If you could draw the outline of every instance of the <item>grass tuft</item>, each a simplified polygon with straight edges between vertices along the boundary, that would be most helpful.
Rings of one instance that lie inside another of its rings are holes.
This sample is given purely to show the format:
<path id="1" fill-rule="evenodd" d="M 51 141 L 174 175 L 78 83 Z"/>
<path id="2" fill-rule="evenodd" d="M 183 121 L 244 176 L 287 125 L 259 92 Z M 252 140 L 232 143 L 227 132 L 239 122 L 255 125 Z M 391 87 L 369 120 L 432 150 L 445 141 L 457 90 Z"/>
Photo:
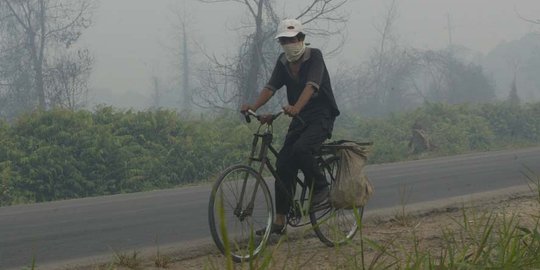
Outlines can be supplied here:
<path id="1" fill-rule="evenodd" d="M 400 185 L 399 191 L 400 197 L 400 208 L 394 215 L 394 220 L 400 225 L 405 227 L 409 227 L 413 225 L 413 221 L 412 217 L 408 212 L 406 208 L 407 205 L 410 198 L 410 195 L 412 188 L 405 185 Z"/>
<path id="2" fill-rule="evenodd" d="M 536 200 L 539 204 L 540 202 L 540 176 L 527 166 L 523 165 L 526 171 L 522 173 L 528 181 L 528 185 L 530 190 L 536 194 Z"/>
<path id="3" fill-rule="evenodd" d="M 160 254 L 159 249 L 158 250 L 155 257 L 154 258 L 154 265 L 159 268 L 168 268 L 170 265 L 172 261 L 172 259 L 171 257 L 166 255 Z"/>
<path id="4" fill-rule="evenodd" d="M 131 254 L 119 252 L 115 252 L 114 257 L 114 263 L 116 266 L 125 267 L 131 269 L 141 269 L 143 260 L 139 257 L 139 252 L 134 250 Z"/>

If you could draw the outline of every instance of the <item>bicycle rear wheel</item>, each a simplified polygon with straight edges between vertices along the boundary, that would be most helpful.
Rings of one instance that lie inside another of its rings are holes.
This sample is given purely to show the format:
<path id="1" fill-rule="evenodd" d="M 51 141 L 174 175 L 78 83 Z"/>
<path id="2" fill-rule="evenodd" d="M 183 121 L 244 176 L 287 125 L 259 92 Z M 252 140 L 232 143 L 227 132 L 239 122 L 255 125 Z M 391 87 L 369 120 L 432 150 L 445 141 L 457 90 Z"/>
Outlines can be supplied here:
<path id="1" fill-rule="evenodd" d="M 255 257 L 263 250 L 270 235 L 270 229 L 274 215 L 273 204 L 270 192 L 267 185 L 261 176 L 253 168 L 243 165 L 235 165 L 225 170 L 220 176 L 214 185 L 211 193 L 209 205 L 209 225 L 212 236 L 215 243 L 222 253 L 228 257 L 229 253 L 235 262 L 247 261 Z M 266 233 L 262 236 L 256 236 L 255 231 L 262 228 L 266 228 Z"/>
<path id="2" fill-rule="evenodd" d="M 363 214 L 363 207 L 352 209 L 336 209 L 330 206 L 331 207 L 310 213 L 310 220 L 316 234 L 321 241 L 330 247 L 343 244 L 352 239 L 358 230 Z M 331 157 L 327 159 L 320 165 L 323 170 L 331 190 L 335 181 L 339 162 L 339 158 L 335 157 Z"/>

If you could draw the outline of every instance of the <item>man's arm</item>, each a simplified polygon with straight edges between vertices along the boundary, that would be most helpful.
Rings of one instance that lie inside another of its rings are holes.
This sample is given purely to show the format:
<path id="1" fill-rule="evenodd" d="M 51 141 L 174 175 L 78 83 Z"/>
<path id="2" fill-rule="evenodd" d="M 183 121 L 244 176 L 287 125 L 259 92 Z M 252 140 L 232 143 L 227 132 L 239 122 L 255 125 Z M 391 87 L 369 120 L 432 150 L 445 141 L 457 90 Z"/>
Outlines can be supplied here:
<path id="1" fill-rule="evenodd" d="M 252 109 L 255 111 L 262 106 L 268 102 L 272 96 L 273 96 L 274 92 L 267 88 L 263 88 L 263 89 L 259 95 Z"/>
<path id="2" fill-rule="evenodd" d="M 244 104 L 243 104 L 241 108 L 241 112 L 244 113 L 248 110 L 250 109 L 254 111 L 258 110 L 259 108 L 268 102 L 269 99 L 273 96 L 274 92 L 271 90 L 265 87 L 261 92 L 254 105 Z"/>
<path id="3" fill-rule="evenodd" d="M 298 114 L 311 98 L 316 89 L 315 89 L 313 85 L 307 83 L 299 98 L 297 102 L 293 105 L 288 105 L 283 108 L 286 114 L 291 116 L 295 116 Z"/>

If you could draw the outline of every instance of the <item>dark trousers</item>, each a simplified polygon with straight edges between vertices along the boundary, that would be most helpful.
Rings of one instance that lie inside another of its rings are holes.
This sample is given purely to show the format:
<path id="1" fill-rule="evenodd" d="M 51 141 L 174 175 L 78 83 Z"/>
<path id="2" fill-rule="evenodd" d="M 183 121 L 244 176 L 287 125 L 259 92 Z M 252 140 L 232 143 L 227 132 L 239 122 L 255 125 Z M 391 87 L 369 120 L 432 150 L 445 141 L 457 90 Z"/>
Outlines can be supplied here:
<path id="1" fill-rule="evenodd" d="M 322 144 L 330 136 L 332 122 L 330 123 L 325 119 L 312 122 L 305 125 L 301 124 L 297 121 L 293 120 L 290 126 L 283 146 L 278 155 L 276 163 L 277 171 L 279 178 L 275 183 L 275 190 L 276 212 L 278 214 L 286 215 L 289 211 L 294 197 L 295 185 L 295 179 L 299 169 L 303 172 L 306 183 L 316 191 L 327 186 L 326 179 L 318 165 L 314 156 L 319 150 Z"/>

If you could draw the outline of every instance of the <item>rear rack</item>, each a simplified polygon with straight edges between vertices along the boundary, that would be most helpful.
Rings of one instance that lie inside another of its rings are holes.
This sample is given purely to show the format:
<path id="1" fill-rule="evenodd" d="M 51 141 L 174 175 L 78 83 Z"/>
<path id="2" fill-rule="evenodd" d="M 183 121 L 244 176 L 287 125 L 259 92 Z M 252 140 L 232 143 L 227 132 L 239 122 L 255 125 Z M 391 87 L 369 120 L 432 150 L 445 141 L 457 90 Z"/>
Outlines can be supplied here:
<path id="1" fill-rule="evenodd" d="M 338 141 L 334 141 L 322 144 L 320 150 L 320 155 L 326 155 L 335 154 L 338 149 L 342 149 L 350 147 L 351 146 L 345 145 L 343 144 L 348 143 L 353 143 L 359 146 L 368 148 L 372 146 L 374 142 L 360 142 L 348 140 L 336 140 Z"/>

